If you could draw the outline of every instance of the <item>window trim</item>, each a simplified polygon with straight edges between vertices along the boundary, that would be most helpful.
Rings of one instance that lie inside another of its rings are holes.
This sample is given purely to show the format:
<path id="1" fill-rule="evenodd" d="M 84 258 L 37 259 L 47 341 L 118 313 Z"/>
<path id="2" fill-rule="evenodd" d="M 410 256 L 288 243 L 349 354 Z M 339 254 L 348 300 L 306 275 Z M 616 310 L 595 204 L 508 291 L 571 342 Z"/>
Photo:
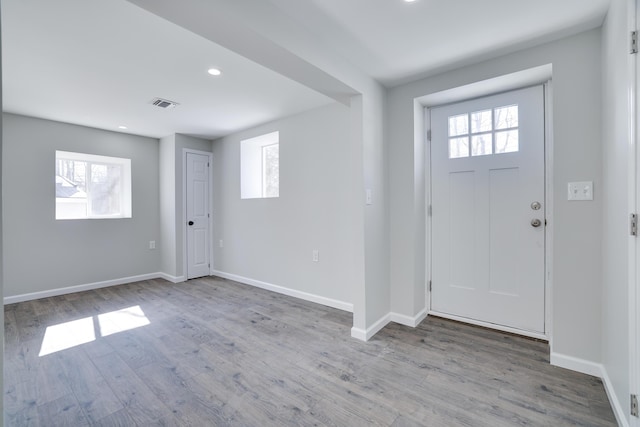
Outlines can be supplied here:
<path id="1" fill-rule="evenodd" d="M 56 209 L 55 220 L 62 220 L 104 219 L 121 219 L 132 218 L 132 198 L 131 159 L 116 157 L 91 154 L 85 153 L 55 150 L 55 161 L 62 160 L 69 160 L 87 163 L 86 173 L 87 215 L 82 217 L 64 218 L 58 218 L 57 206 L 59 198 L 61 203 L 67 203 L 68 199 L 55 197 Z M 91 165 L 116 165 L 122 167 L 122 178 L 120 184 L 120 190 L 121 208 L 120 213 L 116 214 L 97 215 L 92 214 L 90 193 L 91 181 Z"/>

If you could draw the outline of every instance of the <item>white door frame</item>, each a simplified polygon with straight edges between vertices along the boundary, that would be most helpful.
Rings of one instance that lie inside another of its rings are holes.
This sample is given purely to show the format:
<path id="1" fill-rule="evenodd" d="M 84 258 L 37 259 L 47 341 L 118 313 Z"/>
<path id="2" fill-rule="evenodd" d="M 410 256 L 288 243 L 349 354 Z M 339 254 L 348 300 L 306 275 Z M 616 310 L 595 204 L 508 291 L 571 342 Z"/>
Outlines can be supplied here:
<path id="1" fill-rule="evenodd" d="M 640 395 L 640 277 L 637 272 L 640 264 L 640 238 L 629 237 L 628 255 L 629 271 L 628 290 L 629 302 L 629 389 L 631 394 Z M 638 202 L 640 198 L 640 178 L 638 174 L 638 168 L 640 164 L 640 150 L 638 150 L 638 123 L 640 123 L 638 103 L 638 84 L 640 77 L 639 54 L 629 55 L 628 62 L 628 100 L 629 112 L 628 125 L 629 144 L 628 181 L 629 185 L 628 196 L 629 212 L 639 213 Z M 627 0 L 628 31 L 636 31 L 638 22 L 640 22 L 638 0 Z M 640 427 L 640 418 L 629 415 L 631 427 Z M 628 400 L 628 396 L 619 396 L 623 406 Z M 628 414 L 629 407 L 623 407 L 624 412 Z"/>
<path id="2" fill-rule="evenodd" d="M 545 334 L 526 334 L 538 338 L 548 340 L 553 352 L 552 327 L 552 295 L 553 273 L 552 266 L 553 228 L 553 152 L 551 94 L 552 65 L 548 64 L 526 70 L 431 94 L 415 99 L 414 104 L 416 111 L 416 120 L 423 120 L 423 128 L 427 134 L 430 128 L 430 109 L 439 106 L 508 91 L 541 84 L 545 84 L 545 197 L 547 226 L 545 232 Z M 425 276 L 427 281 L 431 281 L 431 254 L 432 250 L 431 225 L 431 219 L 428 215 L 426 227 Z M 430 150 L 427 146 L 425 150 L 425 201 L 426 205 L 425 212 L 428 212 L 431 201 L 431 191 Z M 476 323 L 482 326 L 489 326 L 496 329 L 523 334 L 523 331 L 465 320 L 469 323 Z M 425 297 L 427 313 L 431 315 L 431 294 L 427 286 Z M 423 132 L 415 132 L 417 137 Z"/>
<path id="3" fill-rule="evenodd" d="M 209 210 L 210 214 L 209 219 L 209 275 L 211 275 L 214 268 L 213 243 L 213 167 L 213 153 L 187 148 L 183 148 L 182 165 L 182 191 L 183 195 L 182 200 L 182 219 L 181 223 L 183 252 L 183 277 L 188 278 L 187 241 L 187 227 L 186 223 L 187 213 L 187 154 L 189 153 L 207 156 L 210 167 L 209 170 Z"/>

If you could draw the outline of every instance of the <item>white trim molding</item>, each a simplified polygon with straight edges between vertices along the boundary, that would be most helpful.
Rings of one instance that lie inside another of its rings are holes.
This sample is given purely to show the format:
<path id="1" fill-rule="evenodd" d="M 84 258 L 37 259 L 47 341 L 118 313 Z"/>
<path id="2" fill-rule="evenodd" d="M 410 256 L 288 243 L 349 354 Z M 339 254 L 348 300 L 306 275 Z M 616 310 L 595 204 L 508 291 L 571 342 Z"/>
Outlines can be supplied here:
<path id="1" fill-rule="evenodd" d="M 414 328 L 418 326 L 427 316 L 428 313 L 426 308 L 413 317 L 393 312 L 388 313 L 376 321 L 375 323 L 365 330 L 353 327 L 351 330 L 351 336 L 362 341 L 367 341 L 387 325 L 392 322 L 407 326 Z"/>
<path id="2" fill-rule="evenodd" d="M 389 315 L 390 321 L 403 325 L 415 328 L 427 317 L 428 313 L 427 307 L 425 308 L 416 315 L 412 317 L 397 313 L 391 312 Z"/>
<path id="3" fill-rule="evenodd" d="M 173 283 L 179 283 L 187 281 L 186 276 L 176 276 L 170 275 L 166 273 L 161 272 L 160 274 L 159 272 L 159 278 L 161 278 Z"/>
<path id="4" fill-rule="evenodd" d="M 622 408 L 627 408 L 628 401 L 624 399 L 624 406 L 616 394 L 615 390 L 606 370 L 602 364 L 562 354 L 552 352 L 550 356 L 551 365 L 598 377 L 602 380 L 606 393 L 619 426 L 624 427 L 630 427 L 626 417 L 626 410 Z"/>
<path id="5" fill-rule="evenodd" d="M 289 296 L 312 302 L 349 312 L 353 312 L 353 304 L 301 291 L 261 281 L 237 275 L 216 270 L 212 271 L 212 275 L 231 280 L 263 289 Z"/>
<path id="6" fill-rule="evenodd" d="M 601 378 L 603 382 L 605 390 L 618 424 L 621 427 L 630 427 L 630 425 L 627 421 L 626 415 L 628 411 L 622 408 L 628 408 L 628 396 L 625 401 L 627 405 L 622 405 L 620 400 L 617 395 L 614 387 L 608 375 L 607 371 L 603 366 L 602 370 L 602 374 Z"/>
<path id="7" fill-rule="evenodd" d="M 550 363 L 551 365 L 594 376 L 602 378 L 603 370 L 603 365 L 598 363 L 554 352 L 550 352 Z"/>
<path id="8" fill-rule="evenodd" d="M 160 278 L 164 279 L 169 276 L 163 273 L 156 272 L 158 273 L 152 273 L 122 278 L 103 281 L 67 287 L 48 290 L 12 296 L 7 296 L 3 298 L 4 305 L 39 299 L 44 298 L 69 294 L 79 292 L 98 289 L 113 286 L 148 280 Z"/>
<path id="9" fill-rule="evenodd" d="M 388 313 L 379 319 L 372 325 L 365 330 L 353 327 L 351 330 L 351 335 L 352 337 L 366 342 L 387 325 L 391 320 L 391 313 Z"/>

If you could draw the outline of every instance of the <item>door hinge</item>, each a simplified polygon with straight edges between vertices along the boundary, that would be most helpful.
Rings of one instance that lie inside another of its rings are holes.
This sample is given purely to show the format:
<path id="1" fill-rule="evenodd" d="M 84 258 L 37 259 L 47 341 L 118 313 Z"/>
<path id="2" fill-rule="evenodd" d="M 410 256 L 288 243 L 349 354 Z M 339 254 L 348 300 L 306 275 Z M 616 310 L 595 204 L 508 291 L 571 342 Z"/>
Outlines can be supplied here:
<path id="1" fill-rule="evenodd" d="M 210 163 L 208 161 L 207 166 L 208 167 L 210 167 Z"/>
<path id="2" fill-rule="evenodd" d="M 432 135 L 430 128 L 428 131 L 427 129 L 427 141 L 429 141 L 430 143 Z"/>
<path id="3" fill-rule="evenodd" d="M 638 402 L 638 398 L 636 394 L 631 394 L 631 403 L 630 401 L 631 407 L 631 415 L 637 417 L 639 416 Z"/>
<path id="4" fill-rule="evenodd" d="M 638 224 L 638 219 L 637 214 L 633 213 L 631 214 L 630 215 L 630 235 L 633 236 L 637 236 L 638 234 L 638 228 L 637 230 Z"/>
<path id="5" fill-rule="evenodd" d="M 429 292 L 432 292 L 432 282 L 430 279 L 428 283 L 428 288 Z"/>
<path id="6" fill-rule="evenodd" d="M 638 31 L 631 31 L 630 36 L 630 54 L 634 54 L 638 53 Z"/>

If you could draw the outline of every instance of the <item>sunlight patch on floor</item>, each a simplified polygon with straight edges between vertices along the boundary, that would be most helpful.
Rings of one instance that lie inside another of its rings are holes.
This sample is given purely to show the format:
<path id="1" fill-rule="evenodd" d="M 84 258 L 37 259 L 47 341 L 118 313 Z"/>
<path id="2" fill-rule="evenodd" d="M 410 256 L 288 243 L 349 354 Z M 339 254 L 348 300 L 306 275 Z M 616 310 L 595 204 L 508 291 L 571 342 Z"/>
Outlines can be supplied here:
<path id="1" fill-rule="evenodd" d="M 124 309 L 54 325 L 47 327 L 44 336 L 39 356 L 43 356 L 71 348 L 94 341 L 99 337 L 105 337 L 116 333 L 125 331 L 148 325 L 151 323 L 139 305 Z"/>

